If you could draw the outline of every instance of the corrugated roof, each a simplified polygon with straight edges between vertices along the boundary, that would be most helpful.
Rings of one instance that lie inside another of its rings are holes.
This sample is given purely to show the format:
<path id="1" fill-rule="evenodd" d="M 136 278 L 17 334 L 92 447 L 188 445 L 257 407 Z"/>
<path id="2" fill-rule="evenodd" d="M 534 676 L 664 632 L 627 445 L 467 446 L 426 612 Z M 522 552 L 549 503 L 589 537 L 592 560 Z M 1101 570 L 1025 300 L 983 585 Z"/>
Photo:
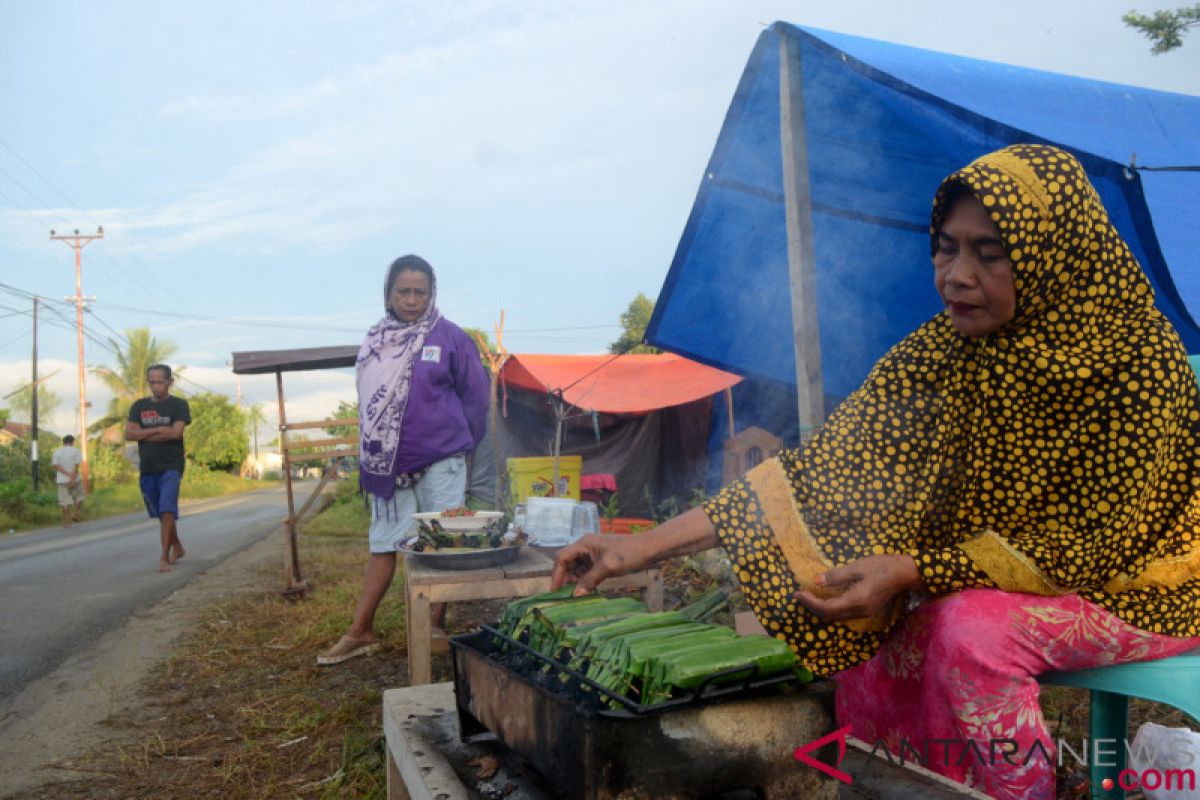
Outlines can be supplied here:
<path id="1" fill-rule="evenodd" d="M 233 352 L 233 370 L 235 374 L 259 374 L 277 372 L 300 371 L 350 367 L 354 366 L 359 346 L 355 345 L 277 350 Z"/>

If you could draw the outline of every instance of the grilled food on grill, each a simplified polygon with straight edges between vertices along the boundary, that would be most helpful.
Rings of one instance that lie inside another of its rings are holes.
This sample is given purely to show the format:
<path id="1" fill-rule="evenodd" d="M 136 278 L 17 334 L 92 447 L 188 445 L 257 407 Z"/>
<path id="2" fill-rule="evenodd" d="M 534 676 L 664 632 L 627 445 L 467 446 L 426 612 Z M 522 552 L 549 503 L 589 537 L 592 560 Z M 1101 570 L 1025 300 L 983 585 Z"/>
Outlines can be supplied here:
<path id="1" fill-rule="evenodd" d="M 794 654 L 784 641 L 764 636 L 740 636 L 728 627 L 697 621 L 726 604 L 725 593 L 714 592 L 681 611 L 649 613 L 641 602 L 630 598 L 611 599 L 596 595 L 574 598 L 572 585 L 512 602 L 506 608 L 499 625 L 501 633 L 524 643 L 544 656 L 584 675 L 609 692 L 652 706 L 697 688 L 706 682 L 716 684 L 793 672 L 800 681 L 812 681 L 811 673 L 797 663 Z"/>

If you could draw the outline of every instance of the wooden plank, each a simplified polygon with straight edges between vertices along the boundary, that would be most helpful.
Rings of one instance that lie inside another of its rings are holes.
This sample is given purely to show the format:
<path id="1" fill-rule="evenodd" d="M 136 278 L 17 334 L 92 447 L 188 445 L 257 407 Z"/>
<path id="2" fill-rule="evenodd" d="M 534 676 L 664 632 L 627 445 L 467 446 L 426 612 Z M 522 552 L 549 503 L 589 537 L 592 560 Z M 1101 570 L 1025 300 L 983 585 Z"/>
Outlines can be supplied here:
<path id="1" fill-rule="evenodd" d="M 450 757 L 455 749 L 463 747 L 454 735 L 439 736 L 441 731 L 429 725 L 437 719 L 457 719 L 454 713 L 455 701 L 452 683 L 385 690 L 382 701 L 382 723 L 389 765 L 387 791 L 387 800 L 457 800 L 479 794 L 465 786 L 455 771 Z M 544 796 L 522 790 L 514 796 L 539 800 Z M 443 743 L 443 748 L 434 747 L 435 741 Z"/>
<path id="2" fill-rule="evenodd" d="M 800 436 L 802 442 L 811 437 L 824 420 L 823 388 L 816 288 L 815 256 L 813 242 L 812 203 L 808 167 L 800 45 L 795 35 L 784 26 L 777 26 L 780 33 L 780 130 L 782 150 L 785 210 Z"/>
<path id="3" fill-rule="evenodd" d="M 318 439 L 299 439 L 285 445 L 284 448 L 290 452 L 297 450 L 309 449 L 319 447 L 332 446 L 346 444 L 358 445 L 360 441 L 360 437 L 356 435 L 348 436 Z"/>
<path id="4" fill-rule="evenodd" d="M 431 594 L 426 586 L 406 585 L 406 615 L 407 619 L 406 634 L 408 655 L 409 681 L 410 686 L 430 683 L 432 679 L 431 660 L 431 637 L 432 633 L 431 612 Z"/>
<path id="5" fill-rule="evenodd" d="M 320 481 L 309 497 L 296 514 L 296 526 L 302 524 L 305 515 L 314 504 L 322 491 L 331 479 L 337 477 L 339 473 L 336 465 L 332 465 L 325 470 Z"/>
<path id="6" fill-rule="evenodd" d="M 285 448 L 281 447 L 282 464 L 286 487 L 288 514 L 285 524 L 286 535 L 284 544 L 285 596 L 291 595 L 303 581 L 299 566 L 297 532 L 295 521 L 295 509 L 294 492 L 289 458 Z M 276 372 L 278 408 L 278 416 L 280 427 L 280 445 L 286 445 L 286 408 L 282 372 Z"/>
<path id="7" fill-rule="evenodd" d="M 322 461 L 335 458 L 348 457 L 356 457 L 358 454 L 358 448 L 344 448 L 342 449 L 320 453 L 296 455 L 287 455 L 288 462 L 292 464 L 304 462 Z"/>
<path id="8" fill-rule="evenodd" d="M 323 428 L 343 427 L 352 426 L 357 427 L 359 424 L 358 418 L 346 418 L 342 419 L 332 419 L 320 421 L 310 422 L 289 423 L 285 425 L 281 425 L 281 428 L 288 431 L 297 430 Z"/>

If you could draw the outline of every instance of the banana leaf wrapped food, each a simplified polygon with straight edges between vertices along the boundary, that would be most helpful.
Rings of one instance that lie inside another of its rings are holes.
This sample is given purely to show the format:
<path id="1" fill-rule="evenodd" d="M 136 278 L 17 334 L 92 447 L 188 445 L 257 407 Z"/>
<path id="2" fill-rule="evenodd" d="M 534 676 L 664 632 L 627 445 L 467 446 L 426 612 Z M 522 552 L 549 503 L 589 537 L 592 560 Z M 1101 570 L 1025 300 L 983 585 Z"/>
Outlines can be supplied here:
<path id="1" fill-rule="evenodd" d="M 795 654 L 784 641 L 767 636 L 755 635 L 738 637 L 711 645 L 694 646 L 659 654 L 645 665 L 642 703 L 651 704 L 667 700 L 680 690 L 694 689 L 715 674 L 728 670 L 738 670 L 717 680 L 721 682 L 744 680 L 754 673 L 756 677 L 765 677 L 789 671 L 793 671 L 801 681 L 810 681 L 812 677 L 805 668 L 797 666 Z"/>
<path id="2" fill-rule="evenodd" d="M 712 625 L 685 620 L 680 622 L 652 627 L 609 639 L 594 649 L 590 656 L 590 665 L 595 670 L 612 669 L 623 671 L 628 662 L 630 649 L 672 639 L 677 646 L 679 637 L 716 630 L 724 630 L 733 633 L 727 628 L 722 629 Z"/>
<path id="3" fill-rule="evenodd" d="M 608 641 L 650 629 L 663 628 L 690 622 L 688 618 L 676 611 L 654 612 L 633 616 L 596 627 L 581 633 L 575 645 L 569 666 L 577 670 L 583 669 L 586 663 L 593 658 Z"/>
<path id="4" fill-rule="evenodd" d="M 726 627 L 709 625 L 702 623 L 689 623 L 667 629 L 660 629 L 659 635 L 651 636 L 629 637 L 596 672 L 595 680 L 613 692 L 629 697 L 635 697 L 642 693 L 638 690 L 647 672 L 647 664 L 653 664 L 658 655 L 696 648 L 706 648 L 737 636 L 735 632 Z"/>
<path id="5" fill-rule="evenodd" d="M 633 613 L 648 611 L 645 603 L 630 597 L 622 597 L 610 599 L 600 597 L 588 602 L 581 598 L 579 602 L 562 602 L 547 606 L 534 606 L 528 613 L 534 617 L 529 626 L 529 646 L 546 656 L 554 655 L 560 648 L 560 643 L 566 632 L 574 626 L 590 622 L 610 621 L 619 616 L 623 618 Z"/>
<path id="6" fill-rule="evenodd" d="M 510 635 L 515 626 L 529 608 L 537 604 L 550 603 L 571 598 L 575 587 L 572 583 L 553 591 L 528 596 L 511 602 L 507 604 L 498 625 L 499 630 L 506 635 Z"/>

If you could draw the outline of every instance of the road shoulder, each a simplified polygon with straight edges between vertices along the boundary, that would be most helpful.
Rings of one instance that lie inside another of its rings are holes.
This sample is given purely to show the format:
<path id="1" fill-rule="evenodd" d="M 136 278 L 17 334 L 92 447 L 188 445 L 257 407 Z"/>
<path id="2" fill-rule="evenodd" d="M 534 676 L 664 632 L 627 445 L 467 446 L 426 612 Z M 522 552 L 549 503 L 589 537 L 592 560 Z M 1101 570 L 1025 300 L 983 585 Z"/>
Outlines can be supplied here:
<path id="1" fill-rule="evenodd" d="M 0 781 L 5 797 L 32 790 L 44 782 L 76 776 L 70 767 L 71 761 L 99 744 L 113 742 L 116 731 L 104 723 L 118 712 L 125 712 L 143 702 L 139 689 L 144 679 L 170 656 L 172 645 L 221 599 L 261 588 L 261 569 L 281 557 L 283 537 L 282 528 L 210 569 L 155 606 L 133 616 L 124 627 L 103 637 L 97 644 L 70 657 L 58 670 L 30 685 L 16 697 L 0 701 Z"/>

